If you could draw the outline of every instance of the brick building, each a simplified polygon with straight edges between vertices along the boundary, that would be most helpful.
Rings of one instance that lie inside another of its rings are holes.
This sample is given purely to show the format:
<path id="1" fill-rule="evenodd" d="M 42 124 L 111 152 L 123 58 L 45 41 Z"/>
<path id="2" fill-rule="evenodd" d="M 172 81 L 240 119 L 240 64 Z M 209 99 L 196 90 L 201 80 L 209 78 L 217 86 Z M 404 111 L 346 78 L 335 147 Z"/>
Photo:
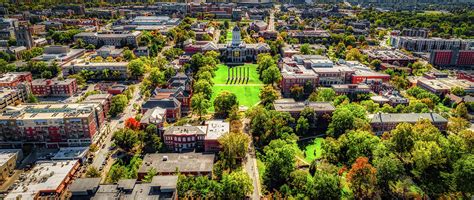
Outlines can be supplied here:
<path id="1" fill-rule="evenodd" d="M 59 146 L 88 146 L 97 138 L 101 129 L 104 125 L 106 115 L 99 104 L 24 104 L 19 106 L 7 108 L 5 112 L 0 114 L 0 146 L 4 148 L 20 148 L 25 144 L 29 144 L 41 147 L 56 148 Z"/>
<path id="2" fill-rule="evenodd" d="M 474 50 L 435 50 L 431 52 L 429 60 L 430 64 L 442 67 L 465 67 L 474 66 Z"/>
<path id="3" fill-rule="evenodd" d="M 207 121 L 205 125 L 201 126 L 193 126 L 189 125 L 181 126 L 174 126 L 170 127 L 164 131 L 163 136 L 163 140 L 168 149 L 178 152 L 186 151 L 199 150 L 203 150 L 207 152 L 215 152 L 220 150 L 220 145 L 217 139 L 230 131 L 230 127 L 228 122 L 227 122 L 217 120 Z"/>
<path id="4" fill-rule="evenodd" d="M 58 96 L 65 97 L 72 96 L 78 91 L 76 79 L 67 79 L 63 80 L 53 79 L 36 79 L 32 81 L 31 85 L 31 89 L 34 95 L 39 96 Z"/>
<path id="5" fill-rule="evenodd" d="M 172 97 L 170 98 L 166 98 L 160 99 L 152 98 L 150 99 L 142 105 L 142 114 L 144 114 L 147 110 L 159 107 L 166 110 L 166 117 L 167 121 L 172 122 L 177 120 L 181 118 L 181 103 L 176 98 Z"/>
<path id="6" fill-rule="evenodd" d="M 370 62 L 371 61 L 377 59 L 381 61 L 384 63 L 394 64 L 400 66 L 406 66 L 410 63 L 414 63 L 418 60 L 414 57 L 403 52 L 399 50 L 387 50 L 375 49 L 373 50 L 362 50 L 362 53 L 366 54 L 368 57 Z"/>
<path id="7" fill-rule="evenodd" d="M 444 118 L 440 115 L 436 113 L 391 113 L 387 114 L 381 113 L 377 113 L 372 117 L 370 124 L 374 132 L 379 135 L 383 134 L 384 132 L 388 132 L 396 128 L 397 125 L 401 123 L 409 123 L 414 124 L 421 119 L 427 119 L 435 126 L 442 131 L 445 131 L 447 128 L 448 120 Z"/>
<path id="8" fill-rule="evenodd" d="M 185 175 L 202 176 L 207 176 L 211 177 L 215 158 L 215 154 L 188 153 L 158 153 L 154 154 L 146 154 L 143 159 L 141 167 L 138 170 L 138 180 L 142 180 L 150 170 L 150 169 L 154 168 L 158 175 L 175 175 L 178 173 Z"/>
<path id="9" fill-rule="evenodd" d="M 33 80 L 31 72 L 10 72 L 5 74 L 0 75 L 0 87 L 15 87 L 19 85 L 20 83 L 24 82 L 28 82 L 28 84 L 29 86 L 32 81 Z"/>

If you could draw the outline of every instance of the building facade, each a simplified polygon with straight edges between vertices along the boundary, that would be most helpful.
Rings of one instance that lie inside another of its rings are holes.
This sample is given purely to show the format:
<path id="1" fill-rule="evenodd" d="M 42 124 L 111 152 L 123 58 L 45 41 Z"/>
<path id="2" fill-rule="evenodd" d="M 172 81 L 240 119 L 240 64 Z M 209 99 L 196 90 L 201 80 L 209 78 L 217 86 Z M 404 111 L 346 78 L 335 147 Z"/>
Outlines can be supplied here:
<path id="1" fill-rule="evenodd" d="M 72 96 L 76 93 L 78 89 L 76 79 L 67 79 L 63 80 L 53 79 L 35 79 L 31 84 L 32 91 L 34 95 L 39 96 L 44 96 L 42 97 L 51 96 L 68 97 Z"/>
<path id="2" fill-rule="evenodd" d="M 388 114 L 381 113 L 377 113 L 372 117 L 370 124 L 374 132 L 379 135 L 383 134 L 384 132 L 388 132 L 396 128 L 397 125 L 401 123 L 407 123 L 414 124 L 422 119 L 426 119 L 430 121 L 435 127 L 442 131 L 446 131 L 447 129 L 448 120 L 444 118 L 440 115 L 436 113 L 386 113 Z"/>

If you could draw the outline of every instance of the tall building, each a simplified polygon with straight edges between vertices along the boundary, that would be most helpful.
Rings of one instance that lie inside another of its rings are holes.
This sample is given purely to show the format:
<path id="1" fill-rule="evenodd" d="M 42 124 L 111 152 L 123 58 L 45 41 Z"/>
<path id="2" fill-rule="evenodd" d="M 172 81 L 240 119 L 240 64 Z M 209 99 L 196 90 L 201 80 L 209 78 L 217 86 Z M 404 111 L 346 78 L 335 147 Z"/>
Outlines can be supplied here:
<path id="1" fill-rule="evenodd" d="M 433 65 L 439 66 L 442 67 L 465 67 L 474 66 L 474 50 L 433 50 L 430 55 L 429 62 Z"/>
<path id="2" fill-rule="evenodd" d="M 15 34 L 18 47 L 19 46 L 24 46 L 28 49 L 31 49 L 33 46 L 33 40 L 29 27 L 26 25 L 20 25 L 19 27 L 15 29 Z"/>
<path id="3" fill-rule="evenodd" d="M 401 49 L 405 49 L 410 51 L 419 52 L 430 52 L 433 50 L 468 50 L 474 47 L 474 40 L 454 39 L 430 38 L 411 37 L 407 37 L 391 36 L 391 45 L 396 48 Z"/>

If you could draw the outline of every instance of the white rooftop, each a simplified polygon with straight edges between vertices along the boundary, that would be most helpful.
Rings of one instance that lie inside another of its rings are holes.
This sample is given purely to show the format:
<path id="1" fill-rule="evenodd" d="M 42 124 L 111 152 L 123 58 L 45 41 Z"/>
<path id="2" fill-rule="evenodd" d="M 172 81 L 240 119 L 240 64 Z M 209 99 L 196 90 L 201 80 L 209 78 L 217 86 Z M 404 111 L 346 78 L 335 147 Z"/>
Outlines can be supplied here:
<path id="1" fill-rule="evenodd" d="M 33 169 L 28 172 L 24 181 L 20 182 L 19 185 L 10 192 L 9 192 L 5 198 L 7 200 L 15 200 L 19 199 L 26 200 L 33 200 L 36 194 L 41 191 L 53 191 L 61 189 L 63 181 L 65 180 L 78 162 L 78 159 L 73 161 L 56 161 L 38 162 Z"/>

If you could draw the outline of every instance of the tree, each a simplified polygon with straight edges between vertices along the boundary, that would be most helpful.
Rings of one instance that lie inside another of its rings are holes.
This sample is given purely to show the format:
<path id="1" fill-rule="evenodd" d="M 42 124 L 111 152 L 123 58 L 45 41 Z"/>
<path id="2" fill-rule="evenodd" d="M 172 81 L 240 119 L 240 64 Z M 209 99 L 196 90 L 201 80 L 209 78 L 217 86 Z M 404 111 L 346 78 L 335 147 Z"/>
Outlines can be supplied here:
<path id="1" fill-rule="evenodd" d="M 241 170 L 237 170 L 239 171 L 234 171 L 229 174 L 224 174 L 224 175 L 221 182 L 222 182 L 223 193 L 224 195 L 224 199 L 243 199 L 253 191 L 253 185 L 252 180 L 249 175 L 245 171 Z"/>
<path id="2" fill-rule="evenodd" d="M 130 61 L 133 59 L 135 59 L 135 56 L 131 50 L 128 49 L 123 51 L 123 56 L 125 60 Z"/>
<path id="3" fill-rule="evenodd" d="M 297 85 L 293 85 L 290 89 L 290 93 L 291 97 L 295 99 L 295 100 L 299 100 L 303 98 L 304 94 L 304 88 L 301 86 Z"/>
<path id="4" fill-rule="evenodd" d="M 370 62 L 370 67 L 371 65 L 374 69 L 378 71 L 379 69 L 380 71 L 381 65 L 382 62 L 380 61 L 381 60 L 375 59 Z"/>
<path id="5" fill-rule="evenodd" d="M 27 102 L 30 103 L 38 103 L 39 101 L 37 97 L 30 92 L 28 95 L 28 97 Z"/>
<path id="6" fill-rule="evenodd" d="M 336 96 L 336 95 L 335 91 L 331 88 L 319 88 L 317 91 L 316 101 L 322 101 L 324 102 L 333 101 Z"/>
<path id="7" fill-rule="evenodd" d="M 222 149 L 219 154 L 225 166 L 229 168 L 233 169 L 237 167 L 237 161 L 242 159 L 246 156 L 250 142 L 250 137 L 242 132 L 231 132 L 233 133 L 228 133 L 222 136 L 218 140 L 220 144 Z"/>
<path id="8" fill-rule="evenodd" d="M 123 94 L 118 94 L 120 95 L 113 96 L 111 102 L 110 111 L 109 109 L 109 114 L 113 117 L 117 116 L 120 113 L 124 110 L 128 103 L 128 97 Z"/>
<path id="9" fill-rule="evenodd" d="M 145 72 L 145 66 L 143 61 L 139 59 L 135 59 L 128 63 L 127 67 L 128 71 L 128 72 L 131 76 L 136 78 L 143 75 Z"/>
<path id="10" fill-rule="evenodd" d="M 151 124 L 146 127 L 145 131 L 140 132 L 140 138 L 142 145 L 143 143 L 143 148 L 142 150 L 146 153 L 156 153 L 162 147 L 162 143 L 156 126 L 157 125 Z"/>
<path id="11" fill-rule="evenodd" d="M 461 103 L 457 105 L 455 111 L 454 109 L 454 114 L 459 117 L 466 118 L 467 120 L 468 116 L 468 113 L 466 105 L 463 103 Z"/>
<path id="12" fill-rule="evenodd" d="M 362 62 L 364 61 L 364 57 L 360 51 L 356 48 L 353 48 L 348 51 L 347 50 L 346 56 L 346 60 L 353 61 L 357 61 Z"/>
<path id="13" fill-rule="evenodd" d="M 451 93 L 458 96 L 465 96 L 466 94 L 465 90 L 461 87 L 456 86 L 456 87 L 451 88 Z"/>
<path id="14" fill-rule="evenodd" d="M 238 106 L 239 104 L 238 99 L 237 101 L 237 96 L 233 93 L 226 91 L 222 91 L 216 98 L 214 101 L 214 107 L 217 115 L 221 116 L 225 118 L 229 115 L 229 113 L 234 106 Z"/>
<path id="15" fill-rule="evenodd" d="M 9 63 L 3 59 L 0 59 L 0 73 L 5 73 L 15 71 L 16 69 L 15 65 L 11 64 L 7 64 Z"/>
<path id="16" fill-rule="evenodd" d="M 470 122 L 465 119 L 466 118 L 458 117 L 450 117 L 448 123 L 448 130 L 453 133 L 457 133 L 456 134 L 470 127 Z"/>
<path id="17" fill-rule="evenodd" d="M 309 120 L 304 117 L 300 116 L 298 120 L 297 119 L 296 132 L 298 135 L 306 135 L 308 133 L 310 126 L 308 121 Z"/>
<path id="18" fill-rule="evenodd" d="M 274 65 L 270 67 L 262 72 L 262 79 L 263 83 L 268 84 L 272 84 L 277 83 L 281 80 L 281 76 L 280 71 L 276 65 Z"/>
<path id="19" fill-rule="evenodd" d="M 195 93 L 199 93 L 203 94 L 206 99 L 210 100 L 212 95 L 212 86 L 209 82 L 208 80 L 200 79 L 194 84 L 194 88 L 193 92 Z"/>
<path id="20" fill-rule="evenodd" d="M 381 188 L 381 190 L 384 196 L 389 196 L 388 192 L 390 191 L 389 188 L 389 183 L 391 182 L 395 182 L 405 175 L 404 174 L 405 169 L 402 162 L 394 155 L 396 154 L 389 154 L 389 155 L 381 157 L 382 158 L 376 158 L 374 161 L 374 165 L 377 170 L 376 176 L 377 175 L 378 184 Z"/>
<path id="21" fill-rule="evenodd" d="M 122 149 L 126 152 L 130 152 L 131 149 L 137 144 L 138 140 L 138 132 L 130 129 L 119 129 L 114 133 L 113 138 L 114 142 L 118 147 Z"/>
<path id="22" fill-rule="evenodd" d="M 151 68 L 150 73 L 148 77 L 148 78 L 153 86 L 155 87 L 161 85 L 162 85 L 166 82 L 165 77 L 163 72 L 158 69 L 159 68 L 153 67 L 155 68 Z"/>
<path id="23" fill-rule="evenodd" d="M 374 199 L 377 195 L 376 174 L 377 170 L 368 162 L 368 158 L 364 157 L 359 157 L 352 166 L 352 167 L 346 176 L 347 180 L 350 184 L 350 188 L 351 188 L 354 194 L 355 198 L 360 199 Z"/>
<path id="24" fill-rule="evenodd" d="M 355 117 L 353 114 L 349 109 L 345 108 L 339 108 L 341 109 L 336 109 L 334 113 L 333 112 L 332 120 L 329 126 L 328 133 L 331 136 L 337 137 L 342 134 L 347 130 L 352 130 L 355 119 Z"/>
<path id="25" fill-rule="evenodd" d="M 140 122 L 135 119 L 136 118 L 131 117 L 129 118 L 125 121 L 125 127 L 133 130 L 139 130 L 140 128 Z"/>
<path id="26" fill-rule="evenodd" d="M 265 155 L 263 161 L 264 159 L 266 169 L 264 176 L 264 181 L 269 190 L 278 188 L 282 185 L 285 184 L 290 176 L 291 172 L 293 172 L 295 168 L 295 160 L 296 148 L 294 143 L 289 143 L 280 139 L 271 141 L 269 145 L 265 146 L 264 151 Z"/>
<path id="27" fill-rule="evenodd" d="M 151 183 L 154 176 L 156 176 L 158 173 L 156 169 L 152 167 L 147 173 L 144 177 L 143 180 L 143 182 L 147 183 Z"/>
<path id="28" fill-rule="evenodd" d="M 456 162 L 453 167 L 454 168 L 453 173 L 454 181 L 457 190 L 462 192 L 465 195 L 463 196 L 469 198 L 469 193 L 471 196 L 474 190 L 474 185 L 472 184 L 474 181 L 474 155 L 470 154 L 462 158 L 457 161 Z"/>
<path id="29" fill-rule="evenodd" d="M 197 93 L 196 95 L 195 93 L 191 99 L 191 109 L 193 113 L 198 114 L 200 120 L 202 119 L 202 115 L 203 115 L 207 114 L 208 110 L 209 109 L 211 105 L 208 99 L 206 99 L 204 95 L 201 93 Z"/>
<path id="30" fill-rule="evenodd" d="M 309 45 L 310 44 L 304 43 L 306 44 L 301 45 L 300 49 L 300 53 L 304 55 L 308 55 L 313 54 L 313 53 Z"/>
<path id="31" fill-rule="evenodd" d="M 311 189 L 310 195 L 311 199 L 321 199 L 325 200 L 340 199 L 341 197 L 340 181 L 338 176 L 333 174 L 328 173 L 324 171 L 316 171 L 313 178 L 314 182 Z"/>
<path id="32" fill-rule="evenodd" d="M 260 102 L 264 107 L 269 108 L 273 107 L 273 103 L 277 98 L 278 100 L 278 93 L 272 86 L 268 85 L 262 88 L 259 95 L 260 101 Z"/>
<path id="33" fill-rule="evenodd" d="M 89 166 L 87 169 L 86 173 L 86 177 L 89 178 L 93 178 L 100 177 L 101 175 L 101 174 L 97 169 L 97 168 L 93 166 Z"/>
<path id="34" fill-rule="evenodd" d="M 259 79 L 263 80 L 263 72 L 269 68 L 273 66 L 276 66 L 277 63 L 276 62 L 270 54 L 259 54 L 257 57 L 257 71 L 259 75 Z"/>

